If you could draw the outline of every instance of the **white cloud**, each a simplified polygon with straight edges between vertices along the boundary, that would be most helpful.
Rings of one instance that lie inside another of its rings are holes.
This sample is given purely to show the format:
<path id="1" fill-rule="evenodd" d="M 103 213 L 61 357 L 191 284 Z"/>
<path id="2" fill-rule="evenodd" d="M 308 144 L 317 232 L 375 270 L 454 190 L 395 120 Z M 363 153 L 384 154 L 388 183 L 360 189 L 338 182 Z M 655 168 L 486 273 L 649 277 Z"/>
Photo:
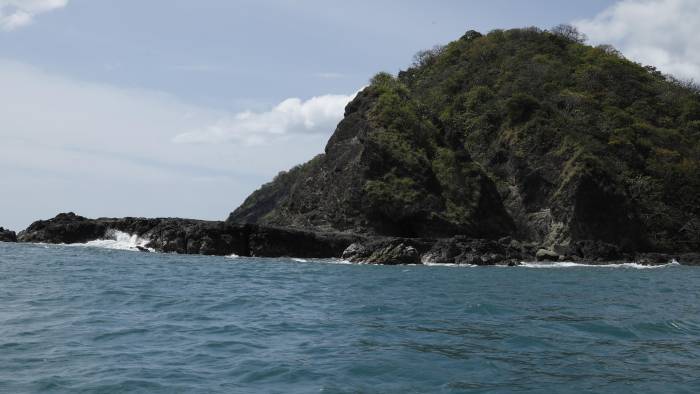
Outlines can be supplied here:
<path id="1" fill-rule="evenodd" d="M 272 178 L 276 173 L 308 160 L 321 152 L 335 125 L 329 126 L 330 119 L 337 117 L 341 104 L 330 105 L 332 95 L 305 101 L 287 100 L 266 114 L 248 112 L 246 116 L 190 105 L 162 93 L 83 82 L 45 72 L 27 65 L 0 59 L 0 187 L 2 193 L 0 208 L 0 225 L 20 230 L 36 219 L 51 217 L 60 211 L 72 210 L 87 216 L 175 216 L 208 219 L 224 219 L 251 192 Z M 221 119 L 230 119 L 248 127 L 250 143 L 255 141 L 254 130 L 261 130 L 265 144 L 245 147 L 233 144 L 172 144 L 173 137 L 194 130 L 204 130 Z M 281 117 L 288 125 L 276 131 L 298 133 L 286 139 L 276 139 L 262 126 L 277 123 Z"/>
<path id="2" fill-rule="evenodd" d="M 345 106 L 356 94 L 350 95 L 326 95 L 314 97 L 305 101 L 298 98 L 290 98 L 283 101 L 267 112 L 257 112 L 247 111 L 225 117 L 206 127 L 177 135 L 173 140 L 178 143 L 220 143 L 224 142 L 241 143 L 247 146 L 260 145 L 296 134 L 310 134 L 327 135 L 331 134 L 343 116 Z"/>
<path id="3" fill-rule="evenodd" d="M 621 0 L 592 19 L 576 21 L 574 25 L 587 35 L 593 44 L 611 44 L 618 48 L 626 57 L 644 64 L 653 65 L 662 71 L 684 79 L 700 80 L 700 0 Z"/>
<path id="4" fill-rule="evenodd" d="M 36 15 L 64 7 L 68 4 L 68 0 L 0 0 L 0 30 L 10 31 L 27 25 L 31 23 Z"/>

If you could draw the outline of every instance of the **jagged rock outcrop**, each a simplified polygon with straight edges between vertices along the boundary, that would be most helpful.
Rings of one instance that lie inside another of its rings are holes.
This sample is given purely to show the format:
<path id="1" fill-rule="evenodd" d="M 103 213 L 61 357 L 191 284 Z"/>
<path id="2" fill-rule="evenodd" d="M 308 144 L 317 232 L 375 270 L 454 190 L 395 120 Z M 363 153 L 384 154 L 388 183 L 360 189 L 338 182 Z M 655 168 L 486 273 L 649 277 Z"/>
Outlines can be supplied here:
<path id="1" fill-rule="evenodd" d="M 442 264 L 480 266 L 518 266 L 525 262 L 539 261 L 544 263 L 562 261 L 596 265 L 604 265 L 614 263 L 634 263 L 651 266 L 668 264 L 675 262 L 685 265 L 700 266 L 700 253 L 624 253 L 615 245 L 598 242 L 589 242 L 579 243 L 574 247 L 556 251 L 540 248 L 534 243 L 523 243 L 508 237 L 497 240 L 478 239 L 457 236 L 450 238 L 437 239 L 381 237 L 356 242 L 348 246 L 342 254 L 343 259 L 356 263 L 389 265 L 404 264 L 419 264 L 438 265 Z"/>
<path id="2" fill-rule="evenodd" d="M 108 218 L 90 219 L 71 213 L 60 213 L 53 219 L 36 221 L 18 235 L 19 242 L 37 242 L 61 244 L 80 243 L 113 237 L 116 230 L 148 240 L 144 246 L 163 252 L 187 254 L 254 256 L 265 257 L 293 256 L 298 257 L 331 257 L 340 256 L 343 250 L 352 243 L 364 239 L 359 236 L 345 234 L 329 233 L 318 234 L 314 232 L 261 226 L 248 224 L 233 224 L 221 222 L 173 218 Z"/>
<path id="3" fill-rule="evenodd" d="M 561 257 L 611 259 L 639 252 L 697 252 L 700 248 L 700 95 L 698 89 L 627 60 L 609 47 L 591 47 L 567 36 L 531 28 L 492 32 L 485 36 L 472 31 L 444 47 L 422 53 L 413 66 L 394 77 L 382 72 L 347 106 L 345 114 L 322 155 L 281 175 L 254 193 L 229 216 L 227 223 L 255 223 L 327 231 L 339 231 L 399 237 L 464 237 L 494 241 L 505 236 L 534 245 L 533 258 L 539 248 L 551 253 L 545 258 Z"/>
<path id="4" fill-rule="evenodd" d="M 377 238 L 364 243 L 360 242 L 351 244 L 343 253 L 341 257 L 346 260 L 358 263 L 391 265 L 404 264 L 421 264 L 421 254 L 426 252 L 434 241 L 425 239 L 407 238 Z"/>
<path id="5" fill-rule="evenodd" d="M 523 261 L 529 261 L 534 260 L 533 255 L 527 247 L 509 238 L 498 240 L 475 239 L 462 236 L 458 236 L 450 238 L 432 239 L 422 238 L 379 238 L 364 242 L 353 243 L 343 253 L 342 258 L 352 262 L 372 264 L 446 264 L 469 265 L 513 265 Z"/>
<path id="6" fill-rule="evenodd" d="M 5 229 L 2 227 L 0 227 L 0 242 L 17 242 L 17 237 L 15 232 L 7 229 Z"/>
<path id="7" fill-rule="evenodd" d="M 671 254 L 657 253 L 622 253 L 617 246 L 600 242 L 579 242 L 567 248 L 551 251 L 538 250 L 536 243 L 524 243 L 507 236 L 498 240 L 478 239 L 461 236 L 446 238 L 410 238 L 374 236 L 370 237 L 341 233 L 321 233 L 292 229 L 246 224 L 232 224 L 223 222 L 173 218 L 106 218 L 90 219 L 70 213 L 62 213 L 52 219 L 36 221 L 18 235 L 18 242 L 35 242 L 60 244 L 81 243 L 99 239 L 109 239 L 117 236 L 116 230 L 137 237 L 145 243 L 134 245 L 134 250 L 146 251 L 150 248 L 159 252 L 189 254 L 273 257 L 341 258 L 358 263 L 394 265 L 399 264 L 513 265 L 518 265 L 523 261 L 549 260 L 581 261 L 586 263 L 635 262 L 650 265 L 666 264 L 675 260 L 687 265 L 700 265 L 700 253 Z"/>

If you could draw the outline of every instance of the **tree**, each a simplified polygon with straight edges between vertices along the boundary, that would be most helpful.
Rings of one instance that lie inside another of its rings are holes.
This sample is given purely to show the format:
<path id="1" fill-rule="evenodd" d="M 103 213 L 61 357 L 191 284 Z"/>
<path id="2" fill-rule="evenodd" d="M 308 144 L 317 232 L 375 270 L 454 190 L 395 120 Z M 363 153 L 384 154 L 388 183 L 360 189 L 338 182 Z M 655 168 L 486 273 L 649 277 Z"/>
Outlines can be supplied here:
<path id="1" fill-rule="evenodd" d="M 413 67 L 419 68 L 432 63 L 444 50 L 444 46 L 440 45 L 433 46 L 433 48 L 419 51 L 414 55 L 413 62 Z"/>
<path id="2" fill-rule="evenodd" d="M 583 44 L 587 39 L 586 35 L 578 31 L 576 27 L 566 24 L 561 24 L 552 28 L 551 32 L 556 35 L 564 38 L 570 41 L 577 42 L 575 43 Z"/>
<path id="3" fill-rule="evenodd" d="M 607 54 L 616 56 L 620 58 L 624 58 L 623 57 L 622 53 L 613 46 L 608 44 L 603 44 L 596 46 L 596 48 L 606 53 Z"/>

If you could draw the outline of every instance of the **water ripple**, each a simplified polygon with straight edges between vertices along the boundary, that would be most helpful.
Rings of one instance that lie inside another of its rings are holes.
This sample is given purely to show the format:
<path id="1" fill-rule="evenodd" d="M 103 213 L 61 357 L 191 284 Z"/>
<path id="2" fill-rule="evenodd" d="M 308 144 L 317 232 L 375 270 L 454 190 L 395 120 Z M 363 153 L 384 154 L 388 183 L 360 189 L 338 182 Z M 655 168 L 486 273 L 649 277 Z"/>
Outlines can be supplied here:
<path id="1" fill-rule="evenodd" d="M 0 392 L 169 393 L 252 392 L 297 393 L 549 392 L 696 392 L 700 384 L 700 292 L 700 270 L 671 264 L 661 269 L 641 269 L 633 265 L 598 267 L 536 267 L 561 269 L 500 268 L 388 267 L 347 264 L 338 260 L 229 258 L 135 253 L 123 251 L 41 245 L 0 245 Z"/>

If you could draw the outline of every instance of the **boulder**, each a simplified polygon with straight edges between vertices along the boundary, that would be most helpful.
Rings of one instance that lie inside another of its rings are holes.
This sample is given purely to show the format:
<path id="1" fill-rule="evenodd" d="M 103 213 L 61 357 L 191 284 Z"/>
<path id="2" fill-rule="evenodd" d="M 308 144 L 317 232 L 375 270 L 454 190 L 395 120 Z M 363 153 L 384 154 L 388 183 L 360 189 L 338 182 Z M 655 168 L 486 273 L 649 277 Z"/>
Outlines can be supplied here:
<path id="1" fill-rule="evenodd" d="M 440 264 L 481 265 L 507 265 L 513 263 L 517 263 L 530 257 L 524 250 L 523 246 L 517 241 L 510 238 L 503 238 L 497 241 L 482 239 L 471 239 L 459 236 L 455 237 L 437 240 L 432 246 L 430 250 L 423 254 L 422 259 L 423 263 Z"/>
<path id="2" fill-rule="evenodd" d="M 536 253 L 536 257 L 537 261 L 559 261 L 560 259 L 558 254 L 553 251 L 547 249 L 541 248 L 539 249 L 538 249 Z"/>
<path id="3" fill-rule="evenodd" d="M 372 264 L 398 265 L 399 264 L 421 264 L 421 255 L 418 249 L 426 249 L 425 240 L 393 238 L 376 240 L 365 243 L 354 243 L 348 246 L 342 254 L 342 258 L 352 262 Z"/>

